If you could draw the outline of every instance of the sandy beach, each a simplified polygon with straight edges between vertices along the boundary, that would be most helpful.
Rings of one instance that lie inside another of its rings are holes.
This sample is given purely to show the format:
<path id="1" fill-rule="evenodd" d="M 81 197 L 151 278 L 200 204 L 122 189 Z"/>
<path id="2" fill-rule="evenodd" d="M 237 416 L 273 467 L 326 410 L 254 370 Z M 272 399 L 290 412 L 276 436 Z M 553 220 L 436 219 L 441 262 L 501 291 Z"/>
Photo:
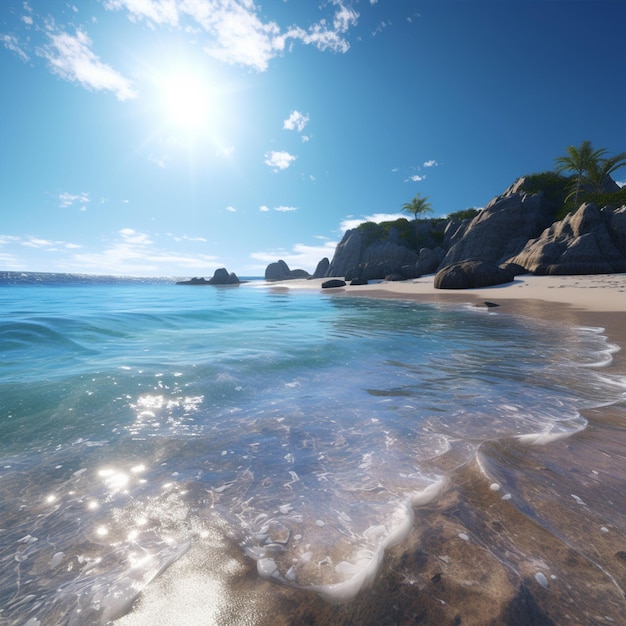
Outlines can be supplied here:
<path id="1" fill-rule="evenodd" d="M 130 626 L 175 623 L 166 599 L 181 586 L 194 585 L 194 603 L 188 607 L 191 623 L 271 625 L 451 625 L 498 626 L 626 624 L 626 396 L 616 404 L 584 411 L 587 427 L 574 435 L 542 445 L 532 445 L 513 439 L 484 442 L 475 457 L 459 466 L 441 459 L 441 469 L 449 478 L 442 496 L 417 508 L 408 537 L 388 549 L 374 582 L 346 604 L 333 604 L 308 591 L 291 588 L 258 577 L 256 564 L 232 549 L 228 566 L 205 547 L 188 554 L 210 578 L 203 583 L 184 578 L 183 558 L 144 591 L 143 610 L 131 613 L 119 622 Z M 525 276 L 506 286 L 457 292 L 434 290 L 431 276 L 412 281 L 322 290 L 331 297 L 354 296 L 414 299 L 426 302 L 493 303 L 495 314 L 531 315 L 570 325 L 601 327 L 609 342 L 621 348 L 603 371 L 626 384 L 626 275 L 546 277 Z M 322 280 L 276 282 L 275 290 L 321 289 Z M 229 544 L 227 535 L 215 538 L 215 545 Z"/>

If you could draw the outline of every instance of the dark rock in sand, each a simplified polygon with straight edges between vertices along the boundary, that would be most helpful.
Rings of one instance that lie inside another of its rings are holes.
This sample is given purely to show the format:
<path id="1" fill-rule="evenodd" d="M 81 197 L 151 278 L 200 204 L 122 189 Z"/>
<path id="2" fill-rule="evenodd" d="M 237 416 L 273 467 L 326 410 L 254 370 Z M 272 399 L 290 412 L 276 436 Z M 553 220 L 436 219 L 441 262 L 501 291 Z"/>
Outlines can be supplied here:
<path id="1" fill-rule="evenodd" d="M 437 273 L 434 280 L 434 287 L 438 289 L 463 289 L 484 287 L 507 283 L 514 281 L 514 274 L 508 270 L 503 269 L 494 263 L 479 261 L 465 261 L 444 268 Z"/>
<path id="2" fill-rule="evenodd" d="M 405 276 L 401 274 L 393 273 L 386 276 L 385 276 L 384 280 L 390 282 L 398 282 L 406 280 Z"/>
<path id="3" fill-rule="evenodd" d="M 399 272 L 404 279 L 415 279 L 420 277 L 421 275 L 417 266 L 415 265 L 405 265 L 400 268 Z"/>
<path id="4" fill-rule="evenodd" d="M 329 288 L 333 288 L 342 287 L 346 286 L 346 282 L 344 280 L 336 279 L 331 279 L 322 283 L 322 288 L 326 289 Z"/>
<path id="5" fill-rule="evenodd" d="M 350 285 L 355 286 L 367 285 L 369 281 L 367 279 L 361 278 L 355 278 L 350 281 Z"/>

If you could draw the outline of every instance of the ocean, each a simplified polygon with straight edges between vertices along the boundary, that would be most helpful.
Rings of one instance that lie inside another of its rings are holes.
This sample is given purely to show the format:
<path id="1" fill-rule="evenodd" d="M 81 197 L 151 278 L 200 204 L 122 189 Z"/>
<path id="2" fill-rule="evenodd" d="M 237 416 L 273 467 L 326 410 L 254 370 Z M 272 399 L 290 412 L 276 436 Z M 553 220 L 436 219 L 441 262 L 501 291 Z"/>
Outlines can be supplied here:
<path id="1" fill-rule="evenodd" d="M 75 279 L 9 280 L 5 274 L 0 295 L 0 624 L 105 624 L 126 615 L 140 625 L 148 591 L 169 568 L 211 579 L 216 596 L 227 596 L 244 563 L 252 566 L 256 579 L 318 595 L 330 602 L 347 602 L 376 579 L 386 549 L 404 541 L 420 506 L 442 497 L 453 470 L 470 461 L 484 444 L 512 439 L 528 446 L 552 442 L 587 428 L 584 410 L 618 402 L 624 395 L 624 380 L 606 373 L 615 350 L 599 328 L 577 327 L 460 304 L 437 304 L 332 295 L 311 290 L 283 290 L 256 280 L 234 287 L 182 286 L 167 282 Z M 191 596 L 198 591 L 192 584 L 164 591 L 182 624 L 200 623 L 191 618 Z M 493 485 L 504 502 L 516 495 Z M 211 568 L 197 555 L 211 555 Z M 214 623 L 206 606 L 204 624 Z"/>

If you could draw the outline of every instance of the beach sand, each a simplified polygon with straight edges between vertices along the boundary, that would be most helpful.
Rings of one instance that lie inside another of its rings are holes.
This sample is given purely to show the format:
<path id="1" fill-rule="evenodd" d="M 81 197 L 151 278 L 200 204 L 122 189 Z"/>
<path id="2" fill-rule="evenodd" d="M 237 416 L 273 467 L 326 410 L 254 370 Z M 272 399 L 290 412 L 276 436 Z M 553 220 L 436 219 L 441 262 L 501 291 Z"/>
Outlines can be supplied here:
<path id="1" fill-rule="evenodd" d="M 415 519 L 407 539 L 387 550 L 381 569 L 371 586 L 347 604 L 333 605 L 312 593 L 274 584 L 257 576 L 255 563 L 230 554 L 240 562 L 229 586 L 213 599 L 212 619 L 197 623 L 268 625 L 476 625 L 575 625 L 626 624 L 626 396 L 620 403 L 583 412 L 589 426 L 578 434 L 543 445 L 526 445 L 513 440 L 484 443 L 475 459 L 452 470 L 447 488 L 440 498 L 415 510 Z M 565 324 L 603 327 L 610 342 L 622 347 L 605 372 L 626 377 L 626 274 L 618 275 L 548 277 L 524 276 L 509 285 L 467 291 L 435 291 L 431 276 L 412 281 L 322 290 L 326 293 L 442 302 L 495 303 L 499 313 L 529 315 L 561 321 Z M 274 289 L 321 289 L 321 280 L 275 283 Z M 178 562 L 163 576 L 175 579 Z M 123 623 L 137 624 L 130 614 Z M 207 555 L 205 567 L 216 567 Z"/>

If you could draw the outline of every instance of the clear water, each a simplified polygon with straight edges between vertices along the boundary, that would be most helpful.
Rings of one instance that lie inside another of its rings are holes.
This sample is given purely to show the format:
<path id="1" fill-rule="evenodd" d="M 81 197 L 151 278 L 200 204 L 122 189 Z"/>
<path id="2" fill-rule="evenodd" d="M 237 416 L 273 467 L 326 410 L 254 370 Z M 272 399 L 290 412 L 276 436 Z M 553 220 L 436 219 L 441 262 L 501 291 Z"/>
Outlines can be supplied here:
<path id="1" fill-rule="evenodd" d="M 440 493 L 448 470 L 468 460 L 484 441 L 514 437 L 541 444 L 586 427 L 580 409 L 618 401 L 625 385 L 601 372 L 614 350 L 598 329 L 569 327 L 472 308 L 277 291 L 252 282 L 235 288 L 191 287 L 168 285 L 0 285 L 0 622 L 42 624 L 51 616 L 63 616 L 62 623 L 103 623 L 124 614 L 147 583 L 219 527 L 245 557 L 256 560 L 258 575 L 340 599 L 351 597 L 375 575 L 385 547 L 402 538 L 412 520 L 413 506 Z"/>

